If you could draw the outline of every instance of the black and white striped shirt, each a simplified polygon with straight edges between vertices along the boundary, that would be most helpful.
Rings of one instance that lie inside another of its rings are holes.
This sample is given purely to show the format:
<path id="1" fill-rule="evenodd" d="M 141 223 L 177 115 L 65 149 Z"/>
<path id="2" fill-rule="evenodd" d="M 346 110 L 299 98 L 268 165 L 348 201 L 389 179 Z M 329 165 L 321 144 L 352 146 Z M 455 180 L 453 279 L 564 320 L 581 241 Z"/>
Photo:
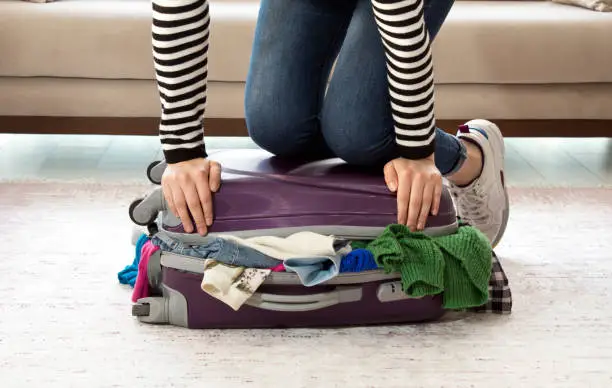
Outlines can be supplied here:
<path id="1" fill-rule="evenodd" d="M 203 123 L 206 101 L 208 69 L 208 49 L 210 21 L 208 0 L 153 0 L 153 53 L 157 83 L 162 107 L 160 127 L 160 138 L 166 162 L 173 163 L 206 156 Z M 377 25 L 384 45 L 388 72 L 389 89 L 399 156 L 414 159 L 420 159 L 432 154 L 434 150 L 435 135 L 433 67 L 430 42 L 423 16 L 423 0 L 371 0 Z"/>

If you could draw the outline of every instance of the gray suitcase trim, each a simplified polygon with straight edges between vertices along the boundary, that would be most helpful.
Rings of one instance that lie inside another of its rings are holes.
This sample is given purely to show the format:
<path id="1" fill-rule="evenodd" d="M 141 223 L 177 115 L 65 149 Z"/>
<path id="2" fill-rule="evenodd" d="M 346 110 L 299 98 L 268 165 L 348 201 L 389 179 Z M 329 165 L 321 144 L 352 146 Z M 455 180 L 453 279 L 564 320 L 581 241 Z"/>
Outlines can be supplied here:
<path id="1" fill-rule="evenodd" d="M 387 274 L 382 270 L 373 270 L 356 273 L 343 273 L 323 283 L 327 285 L 343 285 L 358 284 L 384 280 L 395 280 L 400 278 L 400 275 L 395 273 Z M 163 252 L 161 256 L 161 266 L 197 274 L 204 274 L 203 259 Z M 279 272 L 274 272 L 269 275 L 264 284 L 269 285 L 301 285 L 298 277 L 295 273 Z"/>
<path id="2" fill-rule="evenodd" d="M 161 257 L 162 253 L 161 250 L 157 250 L 152 254 L 150 258 L 146 269 L 149 283 L 150 286 L 155 289 L 160 289 L 162 284 L 161 271 Z"/>
<path id="3" fill-rule="evenodd" d="M 352 287 L 338 287 L 332 291 L 317 294 L 303 295 L 280 295 L 256 292 L 247 300 L 245 304 L 256 308 L 273 311 L 286 312 L 303 312 L 326 308 L 339 304 L 344 303 L 356 302 L 361 300 L 363 295 L 361 286 L 354 286 Z"/>
<path id="4" fill-rule="evenodd" d="M 285 228 L 261 229 L 253 230 L 235 231 L 220 233 L 211 233 L 206 236 L 202 236 L 195 234 L 174 233 L 167 230 L 163 230 L 166 234 L 183 242 L 195 244 L 205 242 L 207 237 L 212 238 L 222 235 L 230 235 L 240 238 L 249 238 L 261 236 L 287 237 L 292 234 L 305 231 L 305 227 L 283 227 Z M 356 239 L 372 239 L 378 236 L 384 231 L 384 227 L 358 227 L 354 226 L 316 225 L 307 227 L 308 231 L 324 235 L 332 235 L 345 238 Z"/>
<path id="5" fill-rule="evenodd" d="M 205 236 L 201 236 L 197 234 L 176 233 L 161 229 L 160 231 L 173 238 L 188 244 L 200 244 L 208 242 L 212 238 L 214 238 L 220 235 L 231 235 L 240 238 L 248 238 L 262 236 L 287 237 L 292 234 L 305 231 L 326 235 L 336 236 L 340 238 L 355 240 L 367 240 L 374 239 L 381 235 L 384 231 L 385 227 L 336 226 L 336 225 L 316 225 L 318 226 L 300 227 L 292 227 L 268 229 L 249 230 L 220 233 L 211 233 Z M 423 233 L 432 237 L 443 236 L 451 234 L 456 232 L 459 226 L 457 220 L 454 223 L 439 227 L 431 227 L 424 230 Z"/>
<path id="6" fill-rule="evenodd" d="M 162 285 L 163 297 L 147 297 L 138 299 L 137 304 L 132 306 L 132 315 L 136 317 L 140 322 L 160 324 L 169 324 L 184 327 L 188 327 L 188 314 L 187 301 L 183 294 L 165 285 Z"/>

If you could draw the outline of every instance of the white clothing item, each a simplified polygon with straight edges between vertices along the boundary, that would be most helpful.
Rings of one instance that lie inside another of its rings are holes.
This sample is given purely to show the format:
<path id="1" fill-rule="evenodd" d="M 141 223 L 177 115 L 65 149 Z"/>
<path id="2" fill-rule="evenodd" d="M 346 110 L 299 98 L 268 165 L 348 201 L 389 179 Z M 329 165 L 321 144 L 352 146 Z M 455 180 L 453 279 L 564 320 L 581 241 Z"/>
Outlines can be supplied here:
<path id="1" fill-rule="evenodd" d="M 459 217 L 485 234 L 491 242 L 492 246 L 495 247 L 504 233 L 509 217 L 509 203 L 507 190 L 504 179 L 504 158 L 505 150 L 503 137 L 500 130 L 495 124 L 485 120 L 471 120 L 465 124 L 464 128 L 458 132 L 457 137 L 461 139 L 468 139 L 476 144 L 481 148 L 483 156 L 483 166 L 481 175 L 466 187 L 459 187 L 449 182 L 450 190 L 455 200 Z"/>
<path id="2" fill-rule="evenodd" d="M 347 241 L 346 246 L 342 246 L 336 249 L 337 238 L 306 231 L 293 234 L 285 238 L 272 236 L 261 236 L 244 239 L 228 235 L 218 235 L 217 237 L 252 248 L 268 256 L 281 260 L 286 260 L 292 258 L 319 257 L 325 257 L 334 258 L 339 255 L 350 253 L 350 246 Z"/>
<path id="3" fill-rule="evenodd" d="M 221 264 L 208 258 L 205 262 L 205 267 L 202 285 L 202 289 L 209 294 L 219 294 L 224 295 L 228 293 L 233 282 L 241 275 L 244 270 L 244 267 L 238 267 L 226 265 L 218 265 Z"/>
<path id="4" fill-rule="evenodd" d="M 201 285 L 201 289 L 211 296 L 226 304 L 236 311 L 251 297 L 272 271 L 268 269 L 258 269 L 238 267 L 218 262 L 207 258 L 204 265 L 204 274 Z"/>

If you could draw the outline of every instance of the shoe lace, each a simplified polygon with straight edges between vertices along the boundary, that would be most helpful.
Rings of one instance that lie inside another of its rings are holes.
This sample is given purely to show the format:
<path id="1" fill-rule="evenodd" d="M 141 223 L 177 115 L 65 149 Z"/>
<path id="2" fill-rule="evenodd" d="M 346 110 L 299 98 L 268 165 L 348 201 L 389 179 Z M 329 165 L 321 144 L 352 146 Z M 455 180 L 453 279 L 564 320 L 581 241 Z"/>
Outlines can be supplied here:
<path id="1" fill-rule="evenodd" d="M 467 222 L 476 224 L 485 223 L 489 217 L 487 210 L 485 198 L 486 197 L 481 186 L 477 182 L 470 188 L 459 193 L 456 189 L 453 194 L 457 199 L 460 195 L 461 196 L 457 203 L 462 219 Z"/>

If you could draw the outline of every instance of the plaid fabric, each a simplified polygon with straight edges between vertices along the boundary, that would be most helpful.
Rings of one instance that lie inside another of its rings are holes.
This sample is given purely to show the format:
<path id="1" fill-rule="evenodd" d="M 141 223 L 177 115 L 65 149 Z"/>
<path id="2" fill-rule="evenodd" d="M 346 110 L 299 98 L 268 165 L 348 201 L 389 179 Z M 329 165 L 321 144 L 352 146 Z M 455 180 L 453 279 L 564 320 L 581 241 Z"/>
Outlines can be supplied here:
<path id="1" fill-rule="evenodd" d="M 492 260 L 492 270 L 491 277 L 489 281 L 489 299 L 487 303 L 482 306 L 469 309 L 468 311 L 483 313 L 510 314 L 512 309 L 512 296 L 507 277 L 495 253 L 493 251 Z"/>

